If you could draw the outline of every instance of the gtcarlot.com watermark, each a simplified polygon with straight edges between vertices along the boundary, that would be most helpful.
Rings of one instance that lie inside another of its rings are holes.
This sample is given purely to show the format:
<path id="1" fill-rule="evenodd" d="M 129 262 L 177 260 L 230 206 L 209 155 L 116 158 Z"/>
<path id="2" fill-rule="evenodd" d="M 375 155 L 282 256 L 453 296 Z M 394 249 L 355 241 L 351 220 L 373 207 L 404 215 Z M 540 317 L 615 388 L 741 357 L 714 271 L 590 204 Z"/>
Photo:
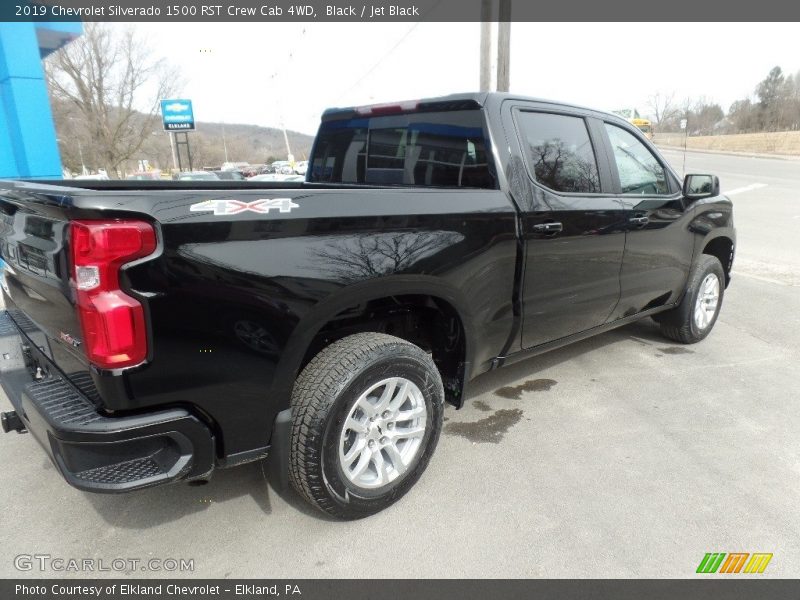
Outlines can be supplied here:
<path id="1" fill-rule="evenodd" d="M 114 572 L 121 573 L 144 572 L 194 572 L 194 559 L 176 558 L 141 558 L 119 557 L 110 559 L 98 558 L 80 558 L 55 556 L 48 554 L 20 554 L 14 557 L 14 567 L 19 571 L 95 573 L 95 572 Z"/>

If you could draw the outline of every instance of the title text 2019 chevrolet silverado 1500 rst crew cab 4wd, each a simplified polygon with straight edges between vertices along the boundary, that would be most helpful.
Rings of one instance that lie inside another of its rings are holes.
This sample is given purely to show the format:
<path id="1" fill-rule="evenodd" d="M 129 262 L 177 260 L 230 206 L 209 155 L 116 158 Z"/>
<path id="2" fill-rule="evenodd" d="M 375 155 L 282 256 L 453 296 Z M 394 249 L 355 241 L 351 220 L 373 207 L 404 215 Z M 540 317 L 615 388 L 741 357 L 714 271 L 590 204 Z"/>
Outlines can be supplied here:
<path id="1" fill-rule="evenodd" d="M 463 405 L 467 381 L 488 370 L 648 316 L 660 322 L 665 336 L 686 344 L 704 339 L 715 323 L 730 275 L 735 240 L 731 204 L 712 175 L 688 175 L 682 185 L 671 168 L 637 129 L 616 116 L 567 105 L 491 93 L 325 112 L 313 149 L 306 182 L 287 184 L 232 182 L 7 182 L 0 185 L 0 255 L 4 259 L 1 380 L 15 410 L 3 415 L 4 429 L 31 431 L 70 484 L 87 491 L 120 492 L 180 480 L 206 480 L 214 469 L 269 457 L 271 471 L 321 510 L 347 519 L 374 513 L 401 497 L 419 478 L 437 445 L 445 402 Z"/>

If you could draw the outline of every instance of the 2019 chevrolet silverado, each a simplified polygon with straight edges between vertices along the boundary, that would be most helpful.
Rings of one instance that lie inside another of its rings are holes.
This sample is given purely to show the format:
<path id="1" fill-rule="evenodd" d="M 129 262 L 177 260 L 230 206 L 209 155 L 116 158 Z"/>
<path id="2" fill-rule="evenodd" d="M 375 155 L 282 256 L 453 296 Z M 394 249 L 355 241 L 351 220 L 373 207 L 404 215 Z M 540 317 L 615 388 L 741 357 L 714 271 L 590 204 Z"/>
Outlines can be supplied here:
<path id="1" fill-rule="evenodd" d="M 345 519 L 373 514 L 401 498 L 422 475 L 438 443 L 445 402 L 462 407 L 469 381 L 485 371 L 651 316 L 668 338 L 684 343 L 700 342 L 713 329 L 730 278 L 735 245 L 732 208 L 714 175 L 690 174 L 682 180 L 637 128 L 617 116 L 574 106 L 498 93 L 480 93 L 393 104 L 328 110 L 323 115 L 304 182 L 163 181 L 137 182 L 11 181 L 0 183 L 0 250 L 5 308 L 0 324 L 0 377 L 14 409 L 1 415 L 5 431 L 31 431 L 70 485 L 92 492 L 120 492 L 178 481 L 208 480 L 214 470 L 266 458 L 275 485 L 291 485 L 318 509 Z"/>

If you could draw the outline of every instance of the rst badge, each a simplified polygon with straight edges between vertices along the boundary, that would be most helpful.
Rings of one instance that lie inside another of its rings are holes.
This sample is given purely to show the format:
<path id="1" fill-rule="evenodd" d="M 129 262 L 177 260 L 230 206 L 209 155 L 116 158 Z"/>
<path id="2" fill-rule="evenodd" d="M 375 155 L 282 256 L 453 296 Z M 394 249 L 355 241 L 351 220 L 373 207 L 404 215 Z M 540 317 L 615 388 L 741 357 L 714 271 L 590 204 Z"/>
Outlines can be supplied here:
<path id="1" fill-rule="evenodd" d="M 250 202 L 246 202 L 237 200 L 227 200 L 221 199 L 209 200 L 191 205 L 190 212 L 213 212 L 214 216 L 233 215 L 242 213 L 248 211 L 261 214 L 268 214 L 270 210 L 276 209 L 281 213 L 289 213 L 294 208 L 299 208 L 299 205 L 295 203 L 289 198 L 275 198 L 271 199 L 261 199 Z"/>
<path id="2" fill-rule="evenodd" d="M 59 336 L 61 340 L 70 345 L 74 348 L 78 348 L 81 344 L 81 341 L 75 338 L 68 333 L 61 331 Z"/>

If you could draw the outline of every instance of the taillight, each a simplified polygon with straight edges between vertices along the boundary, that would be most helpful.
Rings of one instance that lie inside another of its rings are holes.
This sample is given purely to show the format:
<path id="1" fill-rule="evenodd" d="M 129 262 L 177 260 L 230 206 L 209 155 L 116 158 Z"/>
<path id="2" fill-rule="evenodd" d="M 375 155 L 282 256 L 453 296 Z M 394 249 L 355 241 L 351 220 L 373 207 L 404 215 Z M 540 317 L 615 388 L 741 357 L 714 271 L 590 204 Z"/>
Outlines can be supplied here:
<path id="1" fill-rule="evenodd" d="M 418 108 L 419 101 L 415 100 L 414 100 L 397 103 L 372 105 L 357 107 L 355 109 L 358 114 L 365 115 L 380 116 L 384 115 L 397 114 L 412 111 Z"/>
<path id="2" fill-rule="evenodd" d="M 78 310 L 87 357 L 92 363 L 103 368 L 118 368 L 135 365 L 145 360 L 147 353 L 147 340 L 144 310 L 140 302 L 121 291 L 119 283 L 119 270 L 125 264 L 153 253 L 156 248 L 156 238 L 154 228 L 146 222 L 132 220 L 90 221 L 71 221 L 71 250 L 74 284 L 76 288 Z"/>

